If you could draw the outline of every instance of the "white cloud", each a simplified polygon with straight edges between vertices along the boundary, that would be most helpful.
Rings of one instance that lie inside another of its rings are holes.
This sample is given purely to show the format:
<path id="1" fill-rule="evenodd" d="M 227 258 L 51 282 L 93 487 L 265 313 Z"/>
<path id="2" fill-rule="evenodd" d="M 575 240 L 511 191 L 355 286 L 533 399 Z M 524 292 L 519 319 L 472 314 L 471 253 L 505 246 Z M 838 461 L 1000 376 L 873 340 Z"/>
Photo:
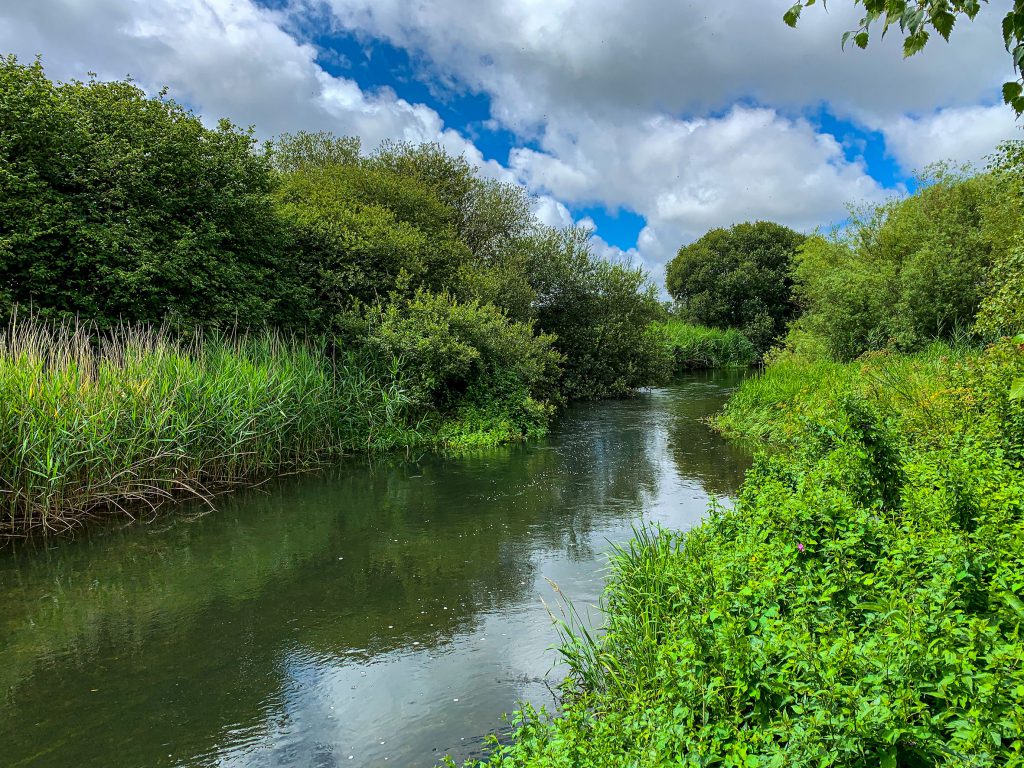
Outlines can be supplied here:
<path id="1" fill-rule="evenodd" d="M 647 225 L 639 237 L 635 255 L 657 274 L 682 243 L 692 241 L 711 228 L 756 219 L 772 219 L 806 231 L 844 218 L 847 201 L 878 200 L 887 192 L 868 175 L 862 161 L 848 159 L 839 143 L 831 136 L 817 133 L 807 120 L 787 118 L 770 109 L 734 108 L 721 117 L 683 120 L 654 116 L 642 121 L 620 123 L 584 121 L 549 123 L 540 142 L 543 151 L 519 148 L 512 153 L 510 165 L 528 185 L 571 204 L 602 205 L 611 210 L 625 205 L 645 217 Z"/>
<path id="2" fill-rule="evenodd" d="M 844 112 L 857 109 L 889 115 L 996 99 L 999 85 L 1012 71 L 1000 37 L 998 9 L 985 8 L 973 23 L 959 23 L 950 45 L 936 39 L 919 55 L 903 61 L 898 35 L 874 41 L 868 51 L 840 48 L 841 33 L 857 25 L 858 11 L 850 2 L 808 9 L 795 31 L 780 20 L 791 0 L 649 0 L 639 5 L 618 0 L 443 0 L 413 3 L 403 0 L 326 0 L 341 28 L 386 39 L 399 46 L 424 53 L 433 72 L 493 96 L 496 116 L 508 126 L 525 131 L 541 125 L 555 113 L 583 111 L 596 117 L 623 111 L 699 114 L 728 107 L 740 98 L 789 109 L 828 101 Z"/>
<path id="3" fill-rule="evenodd" d="M 922 117 L 902 116 L 879 127 L 885 137 L 886 147 L 904 170 L 909 173 L 922 169 L 930 163 L 945 160 L 979 165 L 994 149 L 999 142 L 1009 139 L 1022 138 L 1019 125 L 1010 109 L 1003 105 L 950 108 L 943 109 Z"/>
<path id="4" fill-rule="evenodd" d="M 0 50 L 16 53 L 26 61 L 41 53 L 49 76 L 61 79 L 80 77 L 92 70 L 105 80 L 133 75 L 151 92 L 166 84 L 175 98 L 187 102 L 209 118 L 227 117 L 243 125 L 255 124 L 261 135 L 268 136 L 286 131 L 328 129 L 340 134 L 359 135 L 369 147 L 388 137 L 416 141 L 436 140 L 442 136 L 443 123 L 434 110 L 402 100 L 388 89 L 368 94 L 351 80 L 331 76 L 317 64 L 315 47 L 301 43 L 283 29 L 283 15 L 257 7 L 251 0 L 45 0 L 14 4 L 3 12 L 0 28 Z"/>
<path id="5" fill-rule="evenodd" d="M 677 248 L 712 227 L 765 217 L 805 230 L 843 218 L 847 201 L 875 200 L 886 193 L 851 150 L 801 116 L 828 104 L 833 113 L 883 133 L 889 151 L 906 170 L 943 157 L 974 161 L 1014 131 L 1011 112 L 990 105 L 1010 70 L 998 29 L 999 14 L 986 6 L 976 22 L 958 24 L 951 44 L 931 43 L 922 55 L 903 62 L 896 36 L 866 51 L 840 51 L 840 34 L 857 23 L 852 3 L 809 9 L 795 32 L 780 22 L 788 0 L 652 0 L 639 6 L 611 0 L 295 0 L 283 11 L 271 11 L 250 0 L 34 0 L 10 4 L 0 14 L 0 48 L 28 59 L 40 52 L 51 76 L 68 79 L 93 69 L 104 79 L 133 74 L 151 91 L 168 84 L 174 96 L 211 118 L 226 116 L 243 125 L 255 124 L 263 137 L 304 128 L 360 136 L 369 148 L 385 138 L 440 142 L 450 151 L 463 154 L 490 178 L 524 182 L 536 196 L 534 209 L 543 222 L 560 227 L 574 223 L 568 204 L 626 207 L 647 219 L 634 248 L 621 250 L 599 238 L 594 246 L 603 256 L 639 259 L 658 277 Z M 426 105 L 410 103 L 387 88 L 371 91 L 321 68 L 317 49 L 299 37 L 311 19 L 366 37 L 380 37 L 411 51 L 434 86 L 480 91 L 492 99 L 491 125 L 510 129 L 530 144 L 513 150 L 505 164 L 485 159 L 477 147 Z"/>

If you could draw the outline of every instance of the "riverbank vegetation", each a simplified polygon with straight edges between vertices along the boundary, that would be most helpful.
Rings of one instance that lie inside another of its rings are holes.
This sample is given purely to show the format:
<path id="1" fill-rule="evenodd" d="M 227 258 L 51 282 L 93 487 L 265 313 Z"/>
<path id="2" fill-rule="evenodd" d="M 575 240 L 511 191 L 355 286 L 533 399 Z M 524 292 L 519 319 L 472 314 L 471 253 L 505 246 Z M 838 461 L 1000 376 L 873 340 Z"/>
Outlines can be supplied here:
<path id="1" fill-rule="evenodd" d="M 656 325 L 655 332 L 662 335 L 670 353 L 672 371 L 676 374 L 689 371 L 748 367 L 757 360 L 757 353 L 752 343 L 742 332 L 733 328 L 724 330 L 686 323 L 675 318 Z"/>
<path id="2" fill-rule="evenodd" d="M 66 522 L 105 503 L 113 509 L 157 502 L 174 488 L 197 490 L 315 462 L 325 455 L 397 446 L 459 450 L 542 435 L 555 411 L 570 400 L 625 396 L 667 376 L 666 351 L 650 325 L 665 313 L 644 270 L 594 256 L 586 230 L 552 230 L 535 217 L 525 189 L 482 176 L 466 160 L 432 144 L 388 143 L 366 153 L 356 139 L 300 132 L 260 145 L 252 132 L 223 121 L 213 128 L 163 94 L 149 96 L 131 82 L 50 82 L 40 62 L 24 65 L 9 57 L 0 60 L 0 316 L 30 318 L 8 328 L 2 351 L 7 419 L 18 424 L 0 470 L 7 516 L 0 532 Z M 173 424 L 180 432 L 168 443 L 161 431 Z M 219 412 L 222 396 L 234 411 Z"/>
<path id="3" fill-rule="evenodd" d="M 714 507 L 703 524 L 687 532 L 645 530 L 613 555 L 603 632 L 594 632 L 572 618 L 563 625 L 563 656 L 570 670 L 558 716 L 527 708 L 515 716 L 516 738 L 491 753 L 492 766 L 1024 766 L 1024 543 L 1024 335 L 1017 335 L 1024 295 L 1006 287 L 1020 284 L 1021 143 L 1003 146 L 985 174 L 962 174 L 940 169 L 918 193 L 855 217 L 844 231 L 808 239 L 793 256 L 792 291 L 797 310 L 762 374 L 744 381 L 717 423 L 733 435 L 770 446 L 749 471 L 733 508 Z"/>

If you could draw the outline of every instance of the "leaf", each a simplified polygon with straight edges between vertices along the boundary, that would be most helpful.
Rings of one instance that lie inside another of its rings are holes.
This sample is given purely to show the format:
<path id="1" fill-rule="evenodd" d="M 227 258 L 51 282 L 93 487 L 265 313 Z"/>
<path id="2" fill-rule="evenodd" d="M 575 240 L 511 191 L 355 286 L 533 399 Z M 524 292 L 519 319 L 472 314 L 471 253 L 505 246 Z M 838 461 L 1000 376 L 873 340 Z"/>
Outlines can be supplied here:
<path id="1" fill-rule="evenodd" d="M 857 34 L 854 40 L 855 43 L 859 48 L 864 49 L 868 46 L 869 36 L 867 32 L 861 32 Z"/>
<path id="2" fill-rule="evenodd" d="M 917 53 L 924 48 L 927 42 L 929 35 L 926 31 L 922 29 L 906 37 L 904 41 L 904 56 L 909 57 Z"/>
<path id="3" fill-rule="evenodd" d="M 880 764 L 880 768 L 897 768 L 895 749 L 892 749 L 881 756 Z"/>
<path id="4" fill-rule="evenodd" d="M 1015 379 L 1010 387 L 1009 400 L 1019 400 L 1024 399 L 1024 377 Z"/>
<path id="5" fill-rule="evenodd" d="M 787 10 L 783 17 L 784 22 L 789 26 L 795 28 L 801 13 L 803 6 L 802 2 L 797 2 Z"/>
<path id="6" fill-rule="evenodd" d="M 933 14 L 931 18 L 932 24 L 938 33 L 948 42 L 951 31 L 952 32 L 955 22 L 955 16 L 950 12 L 943 10 Z"/>
<path id="7" fill-rule="evenodd" d="M 1002 32 L 1005 46 L 1007 50 L 1009 50 L 1012 42 L 1015 25 L 1015 15 L 1013 11 L 1007 13 L 1002 22 Z"/>
<path id="8" fill-rule="evenodd" d="M 1002 91 L 1004 103 L 1009 104 L 1016 98 L 1021 96 L 1024 89 L 1020 82 L 1007 82 L 1003 84 Z"/>

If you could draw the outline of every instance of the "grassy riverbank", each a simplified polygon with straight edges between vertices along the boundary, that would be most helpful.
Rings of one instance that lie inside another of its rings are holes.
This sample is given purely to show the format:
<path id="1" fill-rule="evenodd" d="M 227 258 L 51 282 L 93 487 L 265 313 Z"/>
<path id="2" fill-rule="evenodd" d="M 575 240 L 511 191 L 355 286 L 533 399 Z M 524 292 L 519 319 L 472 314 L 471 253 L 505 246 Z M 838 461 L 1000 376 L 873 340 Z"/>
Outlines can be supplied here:
<path id="1" fill-rule="evenodd" d="M 491 766 L 721 765 L 726 766 L 971 766 L 1024 765 L 1024 643 L 1019 633 L 1024 614 L 1024 406 L 1012 393 L 1024 374 L 1024 351 L 1018 342 L 1002 341 L 981 353 L 936 347 L 913 357 L 881 354 L 843 365 L 780 359 L 759 377 L 744 382 L 720 421 L 733 433 L 772 440 L 778 450 L 762 457 L 748 475 L 734 510 L 716 509 L 704 524 L 687 533 L 645 533 L 613 558 L 613 574 L 606 594 L 607 632 L 600 639 L 568 634 L 562 651 L 573 667 L 563 714 L 553 719 L 527 710 L 515 741 L 494 754 Z"/>
<path id="2" fill-rule="evenodd" d="M 674 319 L 655 325 L 656 332 L 661 334 L 670 353 L 674 373 L 700 370 L 749 367 L 757 360 L 757 353 L 749 339 L 736 329 L 723 330 L 688 323 Z"/>
<path id="3" fill-rule="evenodd" d="M 121 326 L 98 340 L 84 327 L 41 325 L 32 321 L 11 324 L 0 342 L 0 476 L 4 485 L 0 531 L 20 534 L 36 529 L 59 530 L 100 512 L 135 513 L 177 496 L 208 496 L 211 491 L 274 472 L 308 468 L 330 455 L 360 450 L 378 450 L 424 442 L 429 437 L 410 422 L 407 395 L 388 367 L 342 353 L 329 358 L 324 348 L 271 334 L 233 339 L 221 336 L 183 340 L 143 327 Z"/>

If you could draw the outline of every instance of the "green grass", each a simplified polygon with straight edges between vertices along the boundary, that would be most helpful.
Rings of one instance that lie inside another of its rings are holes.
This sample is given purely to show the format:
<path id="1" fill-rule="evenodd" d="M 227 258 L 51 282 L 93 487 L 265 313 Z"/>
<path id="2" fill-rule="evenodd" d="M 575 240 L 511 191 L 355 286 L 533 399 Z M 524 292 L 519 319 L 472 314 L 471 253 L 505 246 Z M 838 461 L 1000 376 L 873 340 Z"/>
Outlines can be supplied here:
<path id="1" fill-rule="evenodd" d="M 840 367 L 785 358 L 743 384 L 722 420 L 735 433 L 772 440 L 778 449 L 757 459 L 733 509 L 714 508 L 705 523 L 685 533 L 644 531 L 613 556 L 603 633 L 584 631 L 576 621 L 563 624 L 563 654 L 571 670 L 558 716 L 526 708 L 515 716 L 513 740 L 495 746 L 487 765 L 586 768 L 628 766 L 848 766 L 855 767 L 1024 766 L 1024 402 L 1011 396 L 1012 383 L 1024 374 L 1024 347 L 1006 340 L 981 353 L 937 347 L 914 357 L 878 355 Z"/>
<path id="2" fill-rule="evenodd" d="M 952 376 L 969 360 L 977 356 L 977 351 L 965 346 L 953 347 L 943 343 L 936 343 L 914 356 L 881 352 L 869 354 L 854 362 L 838 363 L 825 360 L 808 360 L 792 354 L 781 354 L 759 375 L 748 378 L 730 399 L 724 410 L 716 419 L 717 426 L 725 433 L 735 437 L 784 445 L 799 439 L 807 424 L 826 417 L 841 399 L 856 395 L 870 397 L 894 415 L 911 422 L 910 428 L 920 432 L 927 426 L 918 422 L 922 419 L 934 420 L 938 406 L 936 394 L 953 385 Z"/>
<path id="3" fill-rule="evenodd" d="M 671 353 L 675 373 L 696 370 L 746 367 L 756 362 L 757 354 L 751 342 L 739 331 L 734 329 L 722 330 L 689 324 L 676 320 L 671 320 L 657 325 Z"/>
<path id="4" fill-rule="evenodd" d="M 421 439 L 407 418 L 407 402 L 396 367 L 374 366 L 353 356 L 328 357 L 323 348 L 271 335 L 233 339 L 218 337 L 175 340 L 157 330 L 123 326 L 97 342 L 88 328 L 14 321 L 0 339 L 0 531 L 7 533 L 60 530 L 88 517 L 113 511 L 132 514 L 180 495 L 206 497 L 215 489 L 280 471 L 310 468 L 328 456 L 359 450 L 381 450 Z"/>

